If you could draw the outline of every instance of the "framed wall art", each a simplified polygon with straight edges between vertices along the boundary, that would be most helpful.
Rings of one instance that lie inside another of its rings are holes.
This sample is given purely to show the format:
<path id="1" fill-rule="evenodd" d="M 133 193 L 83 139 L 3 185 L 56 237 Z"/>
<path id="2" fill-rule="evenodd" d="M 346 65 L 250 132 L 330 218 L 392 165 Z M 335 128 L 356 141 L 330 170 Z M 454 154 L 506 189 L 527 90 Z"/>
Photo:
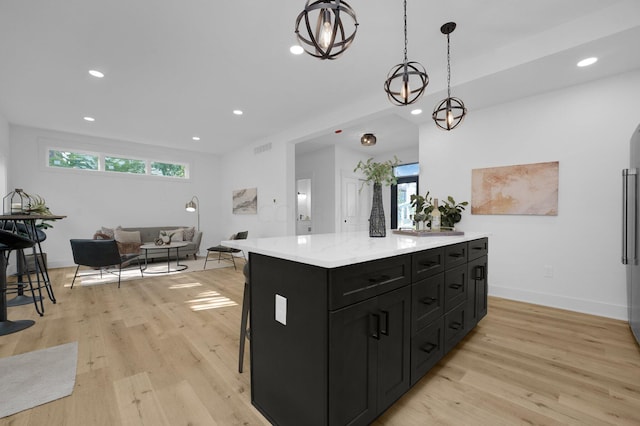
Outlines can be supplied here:
<path id="1" fill-rule="evenodd" d="M 232 210 L 233 214 L 257 214 L 257 188 L 244 188 L 246 189 L 234 190 L 232 192 Z"/>
<path id="2" fill-rule="evenodd" d="M 535 215 L 558 216 L 559 161 L 488 168 L 472 169 L 472 184 L 471 213 L 481 215 Z"/>

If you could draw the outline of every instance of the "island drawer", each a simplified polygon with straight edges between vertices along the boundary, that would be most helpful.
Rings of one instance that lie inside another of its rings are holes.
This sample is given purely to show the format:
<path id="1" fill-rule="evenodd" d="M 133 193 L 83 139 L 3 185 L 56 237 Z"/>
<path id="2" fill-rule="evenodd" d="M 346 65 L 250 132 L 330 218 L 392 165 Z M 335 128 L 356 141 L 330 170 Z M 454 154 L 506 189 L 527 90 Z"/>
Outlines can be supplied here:
<path id="1" fill-rule="evenodd" d="M 417 282 L 412 285 L 412 333 L 415 333 L 437 319 L 441 317 L 444 312 L 444 274 L 441 273 Z"/>
<path id="2" fill-rule="evenodd" d="M 393 257 L 341 267 L 330 270 L 329 281 L 329 310 L 335 310 L 407 285 L 411 282 L 411 255 L 406 255 Z"/>
<path id="3" fill-rule="evenodd" d="M 468 283 L 467 277 L 468 269 L 466 264 L 465 264 L 449 270 L 444 273 L 444 306 L 445 312 L 447 312 L 457 305 L 467 300 L 468 290 Z"/>
<path id="4" fill-rule="evenodd" d="M 431 249 L 412 254 L 413 281 L 417 281 L 426 277 L 441 273 L 444 269 L 444 248 L 438 248 L 436 249 Z"/>
<path id="5" fill-rule="evenodd" d="M 441 317 L 422 330 L 416 335 L 412 337 L 411 344 L 411 384 L 413 385 L 425 375 L 444 355 L 444 325 L 443 318 Z"/>
<path id="6" fill-rule="evenodd" d="M 468 319 L 467 304 L 464 302 L 454 308 L 444 316 L 444 349 L 445 353 L 449 352 L 466 334 L 468 330 L 467 323 Z"/>
<path id="7" fill-rule="evenodd" d="M 465 242 L 444 247 L 445 270 L 456 266 L 465 264 L 467 261 L 467 243 Z"/>
<path id="8" fill-rule="evenodd" d="M 473 240 L 468 242 L 468 257 L 469 261 L 475 259 L 482 257 L 487 255 L 488 251 L 488 238 L 481 238 L 483 239 Z"/>

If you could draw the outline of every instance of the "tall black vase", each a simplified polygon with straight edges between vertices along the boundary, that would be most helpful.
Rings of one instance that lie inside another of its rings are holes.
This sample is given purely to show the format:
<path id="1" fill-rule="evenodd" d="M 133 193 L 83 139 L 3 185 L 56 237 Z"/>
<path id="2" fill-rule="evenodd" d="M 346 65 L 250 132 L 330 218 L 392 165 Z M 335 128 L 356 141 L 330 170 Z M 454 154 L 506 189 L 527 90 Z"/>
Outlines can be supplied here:
<path id="1" fill-rule="evenodd" d="M 386 227 L 382 196 L 382 185 L 378 183 L 374 183 L 374 187 L 371 213 L 369 221 L 369 229 L 370 237 L 386 237 Z"/>

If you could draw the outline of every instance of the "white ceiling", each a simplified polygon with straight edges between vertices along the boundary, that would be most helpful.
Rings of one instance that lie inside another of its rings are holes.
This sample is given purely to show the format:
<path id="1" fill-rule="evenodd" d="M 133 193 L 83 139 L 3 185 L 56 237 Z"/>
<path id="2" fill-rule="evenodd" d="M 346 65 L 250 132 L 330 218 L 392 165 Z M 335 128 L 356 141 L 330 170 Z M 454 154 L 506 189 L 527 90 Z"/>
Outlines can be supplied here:
<path id="1" fill-rule="evenodd" d="M 350 0 L 360 23 L 355 42 L 342 57 L 334 61 L 320 61 L 307 55 L 293 57 L 287 49 L 295 42 L 294 21 L 306 2 L 302 0 L 275 2 L 248 0 L 56 0 L 0 0 L 0 113 L 11 123 L 202 152 L 224 153 L 261 140 L 331 141 L 337 128 L 343 128 L 342 141 L 359 144 L 359 132 L 374 131 L 379 137 L 378 144 L 394 135 L 395 141 L 416 138 L 400 136 L 402 127 L 409 124 L 408 135 L 417 135 L 414 125 L 429 121 L 435 103 L 446 94 L 446 39 L 439 31 L 441 24 L 453 20 L 459 25 L 451 37 L 453 95 L 462 98 L 472 114 L 474 109 L 634 69 L 640 68 L 637 44 L 640 39 L 640 2 L 636 0 L 408 0 L 408 59 L 423 63 L 431 79 L 426 94 L 417 106 L 426 112 L 419 117 L 409 115 L 410 107 L 392 107 L 382 88 L 388 71 L 403 59 L 402 1 Z M 600 56 L 598 64 L 586 69 L 575 68 L 576 61 L 590 55 Z M 100 80 L 88 76 L 88 69 L 101 69 L 107 76 Z M 244 116 L 233 116 L 233 108 L 244 109 Z M 92 124 L 81 119 L 87 114 L 97 119 Z M 202 137 L 197 143 L 191 140 L 193 134 Z"/>

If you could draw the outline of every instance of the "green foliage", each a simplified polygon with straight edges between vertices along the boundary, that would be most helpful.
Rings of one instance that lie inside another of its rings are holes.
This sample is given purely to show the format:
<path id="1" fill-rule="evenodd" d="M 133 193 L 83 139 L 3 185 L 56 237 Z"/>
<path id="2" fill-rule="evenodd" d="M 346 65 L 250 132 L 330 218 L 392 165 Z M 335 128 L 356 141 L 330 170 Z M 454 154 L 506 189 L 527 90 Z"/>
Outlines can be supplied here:
<path id="1" fill-rule="evenodd" d="M 146 166 L 145 161 L 141 160 L 118 158 L 105 156 L 105 170 L 108 171 L 138 174 L 146 174 Z"/>
<path id="2" fill-rule="evenodd" d="M 373 158 L 369 158 L 366 163 L 360 160 L 354 170 L 354 172 L 361 170 L 365 176 L 366 180 L 366 183 L 382 184 L 391 185 L 396 184 L 397 179 L 393 172 L 394 167 L 399 164 L 399 160 L 395 155 L 393 160 L 388 160 L 385 162 L 373 162 Z"/>
<path id="3" fill-rule="evenodd" d="M 425 196 L 418 195 L 414 194 L 411 195 L 411 205 L 414 209 L 414 216 L 418 221 L 422 216 L 422 220 L 426 219 L 434 208 L 432 204 L 432 199 L 429 195 L 428 191 Z"/>
<path id="4" fill-rule="evenodd" d="M 452 196 L 448 196 L 446 200 L 443 200 L 443 204 L 438 207 L 438 208 L 441 213 L 441 223 L 443 227 L 447 227 L 452 228 L 461 220 L 461 215 L 468 203 L 467 201 L 456 203 Z"/>
<path id="5" fill-rule="evenodd" d="M 90 154 L 83 154 L 71 152 L 67 152 L 54 150 L 49 150 L 49 165 L 55 167 L 70 168 L 94 170 L 98 170 L 98 156 Z"/>
<path id="6" fill-rule="evenodd" d="M 153 162 L 151 165 L 151 174 L 154 175 L 164 176 L 179 177 L 185 177 L 185 165 L 167 163 Z"/>

